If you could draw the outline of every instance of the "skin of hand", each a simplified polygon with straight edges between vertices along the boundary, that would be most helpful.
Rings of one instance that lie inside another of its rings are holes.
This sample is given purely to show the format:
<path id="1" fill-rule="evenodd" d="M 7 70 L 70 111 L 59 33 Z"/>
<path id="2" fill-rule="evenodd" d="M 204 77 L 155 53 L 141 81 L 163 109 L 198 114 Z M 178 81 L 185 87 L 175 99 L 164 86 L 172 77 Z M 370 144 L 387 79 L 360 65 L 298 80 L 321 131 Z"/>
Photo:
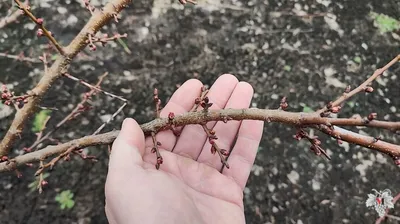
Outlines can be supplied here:
<path id="1" fill-rule="evenodd" d="M 161 142 L 160 151 L 164 161 L 159 170 L 155 170 L 156 156 L 150 151 L 153 146 L 151 137 L 146 139 L 138 124 L 135 120 L 129 118 L 124 120 L 120 133 L 113 144 L 109 164 L 109 168 L 105 188 L 106 204 L 105 209 L 107 217 L 110 223 L 139 223 L 143 224 L 154 223 L 189 223 L 193 224 L 202 223 L 245 223 L 243 199 L 243 191 L 252 168 L 263 131 L 263 122 L 253 120 L 221 122 L 209 122 L 207 126 L 214 129 L 218 138 L 217 143 L 223 149 L 231 150 L 228 160 L 231 169 L 223 168 L 219 156 L 211 154 L 211 146 L 201 125 L 190 125 L 183 127 L 180 137 L 175 136 L 172 131 L 164 131 L 157 134 L 157 140 Z M 239 82 L 233 75 L 223 75 L 218 78 L 210 89 L 208 96 L 213 105 L 210 109 L 234 108 L 249 108 L 253 94 L 253 88 L 247 82 Z M 168 103 L 161 112 L 161 117 L 167 117 L 169 112 L 173 112 L 177 115 L 190 111 L 194 104 L 195 100 L 200 94 L 203 84 L 198 80 L 192 79 L 184 83 L 173 95 Z"/>

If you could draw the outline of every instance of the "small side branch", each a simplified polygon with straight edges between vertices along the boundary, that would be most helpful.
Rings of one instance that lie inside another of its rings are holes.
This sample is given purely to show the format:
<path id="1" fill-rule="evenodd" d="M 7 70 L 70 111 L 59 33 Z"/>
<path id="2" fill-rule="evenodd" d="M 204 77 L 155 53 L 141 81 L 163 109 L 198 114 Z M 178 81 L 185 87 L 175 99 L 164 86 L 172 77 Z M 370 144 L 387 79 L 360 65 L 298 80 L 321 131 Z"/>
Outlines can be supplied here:
<path id="1" fill-rule="evenodd" d="M 20 10 L 22 10 L 24 14 L 28 16 L 33 22 L 37 24 L 39 28 L 37 32 L 38 37 L 39 36 L 43 36 L 47 37 L 61 55 L 64 55 L 65 53 L 63 48 L 57 41 L 54 37 L 54 34 L 47 30 L 43 24 L 44 22 L 42 18 L 37 18 L 32 14 L 30 10 L 30 6 L 26 5 L 22 3 L 18 0 L 14 0 Z"/>
<path id="2" fill-rule="evenodd" d="M 373 92 L 373 88 L 369 86 L 373 81 L 381 75 L 383 74 L 383 72 L 390 68 L 393 65 L 399 61 L 400 61 L 400 54 L 399 54 L 388 63 L 384 66 L 381 68 L 376 70 L 369 78 L 356 88 L 351 91 L 349 91 L 349 87 L 343 94 L 343 95 L 323 108 L 317 111 L 316 113 L 320 114 L 329 111 L 330 108 L 334 108 L 339 106 L 348 99 L 360 92 L 364 91 L 369 92 Z"/>

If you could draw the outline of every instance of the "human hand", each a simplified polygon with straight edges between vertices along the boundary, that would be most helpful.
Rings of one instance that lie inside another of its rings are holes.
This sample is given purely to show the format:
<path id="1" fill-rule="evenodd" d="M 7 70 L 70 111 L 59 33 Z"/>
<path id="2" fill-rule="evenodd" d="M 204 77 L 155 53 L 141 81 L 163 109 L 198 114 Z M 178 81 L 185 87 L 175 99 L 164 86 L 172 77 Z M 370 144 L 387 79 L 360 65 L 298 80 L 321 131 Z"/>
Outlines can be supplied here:
<path id="1" fill-rule="evenodd" d="M 243 191 L 255 159 L 263 128 L 263 122 L 253 120 L 221 122 L 210 122 L 206 125 L 215 131 L 218 137 L 217 144 L 224 149 L 231 150 L 228 160 L 231 169 L 223 168 L 219 156 L 211 154 L 210 150 L 211 146 L 203 129 L 200 125 L 189 125 L 183 128 L 181 134 L 178 138 L 170 131 L 164 131 L 157 134 L 157 140 L 162 143 L 159 149 L 164 161 L 159 170 L 155 170 L 156 156 L 150 151 L 153 146 L 151 137 L 146 139 L 138 124 L 132 119 L 126 119 L 122 125 L 121 131 L 113 145 L 109 163 L 109 169 L 105 188 L 106 202 L 106 214 L 110 223 L 227 223 L 245 223 L 243 200 Z M 253 88 L 246 82 L 239 82 L 233 75 L 221 75 L 210 89 L 208 96 L 213 105 L 210 109 L 233 108 L 248 108 L 253 94 Z M 184 83 L 173 95 L 171 99 L 161 112 L 161 117 L 167 117 L 169 112 L 173 112 L 177 115 L 187 112 L 193 107 L 195 99 L 200 95 L 202 85 L 200 81 L 192 79 Z"/>

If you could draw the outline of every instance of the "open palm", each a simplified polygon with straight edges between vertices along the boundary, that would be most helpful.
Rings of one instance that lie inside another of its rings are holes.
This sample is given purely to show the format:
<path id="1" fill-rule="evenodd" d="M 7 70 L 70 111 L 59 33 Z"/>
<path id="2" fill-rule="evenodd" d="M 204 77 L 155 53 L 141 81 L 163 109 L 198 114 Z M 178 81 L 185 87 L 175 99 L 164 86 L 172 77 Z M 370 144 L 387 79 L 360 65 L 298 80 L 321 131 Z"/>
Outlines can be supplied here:
<path id="1" fill-rule="evenodd" d="M 223 168 L 218 155 L 213 155 L 205 133 L 200 125 L 190 125 L 183 128 L 181 134 L 178 138 L 170 131 L 161 132 L 157 134 L 157 140 L 162 143 L 160 151 L 164 161 L 159 170 L 155 170 L 156 157 L 151 151 L 153 144 L 151 138 L 145 139 L 139 125 L 132 119 L 126 119 L 123 124 L 119 135 L 113 144 L 106 184 L 106 213 L 110 223 L 244 223 L 243 191 L 256 155 L 263 128 L 263 121 L 247 121 L 211 122 L 206 125 L 216 131 L 218 138 L 217 142 L 220 147 L 231 151 L 228 160 L 231 169 Z M 248 108 L 253 94 L 253 88 L 246 82 L 239 82 L 233 75 L 221 75 L 210 89 L 208 96 L 213 104 L 211 109 L 234 108 Z M 195 99 L 200 95 L 202 83 L 194 79 L 186 82 L 174 93 L 171 99 L 161 112 L 161 117 L 166 117 L 170 111 L 177 115 L 187 112 L 193 107 Z"/>

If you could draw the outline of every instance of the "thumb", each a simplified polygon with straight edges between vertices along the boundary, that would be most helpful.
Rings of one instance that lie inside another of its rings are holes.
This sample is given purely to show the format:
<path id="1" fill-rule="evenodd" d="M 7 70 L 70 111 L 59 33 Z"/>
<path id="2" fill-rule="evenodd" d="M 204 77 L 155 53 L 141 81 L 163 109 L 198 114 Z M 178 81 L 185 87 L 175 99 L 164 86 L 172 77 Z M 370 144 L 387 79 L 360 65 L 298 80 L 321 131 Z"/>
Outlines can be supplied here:
<path id="1" fill-rule="evenodd" d="M 109 170 L 113 172 L 117 172 L 130 171 L 136 167 L 134 165 L 141 166 L 143 162 L 142 156 L 144 155 L 144 148 L 145 144 L 144 139 L 144 135 L 140 127 L 134 119 L 128 118 L 123 121 L 121 130 L 113 144 L 112 147 L 109 164 Z"/>

